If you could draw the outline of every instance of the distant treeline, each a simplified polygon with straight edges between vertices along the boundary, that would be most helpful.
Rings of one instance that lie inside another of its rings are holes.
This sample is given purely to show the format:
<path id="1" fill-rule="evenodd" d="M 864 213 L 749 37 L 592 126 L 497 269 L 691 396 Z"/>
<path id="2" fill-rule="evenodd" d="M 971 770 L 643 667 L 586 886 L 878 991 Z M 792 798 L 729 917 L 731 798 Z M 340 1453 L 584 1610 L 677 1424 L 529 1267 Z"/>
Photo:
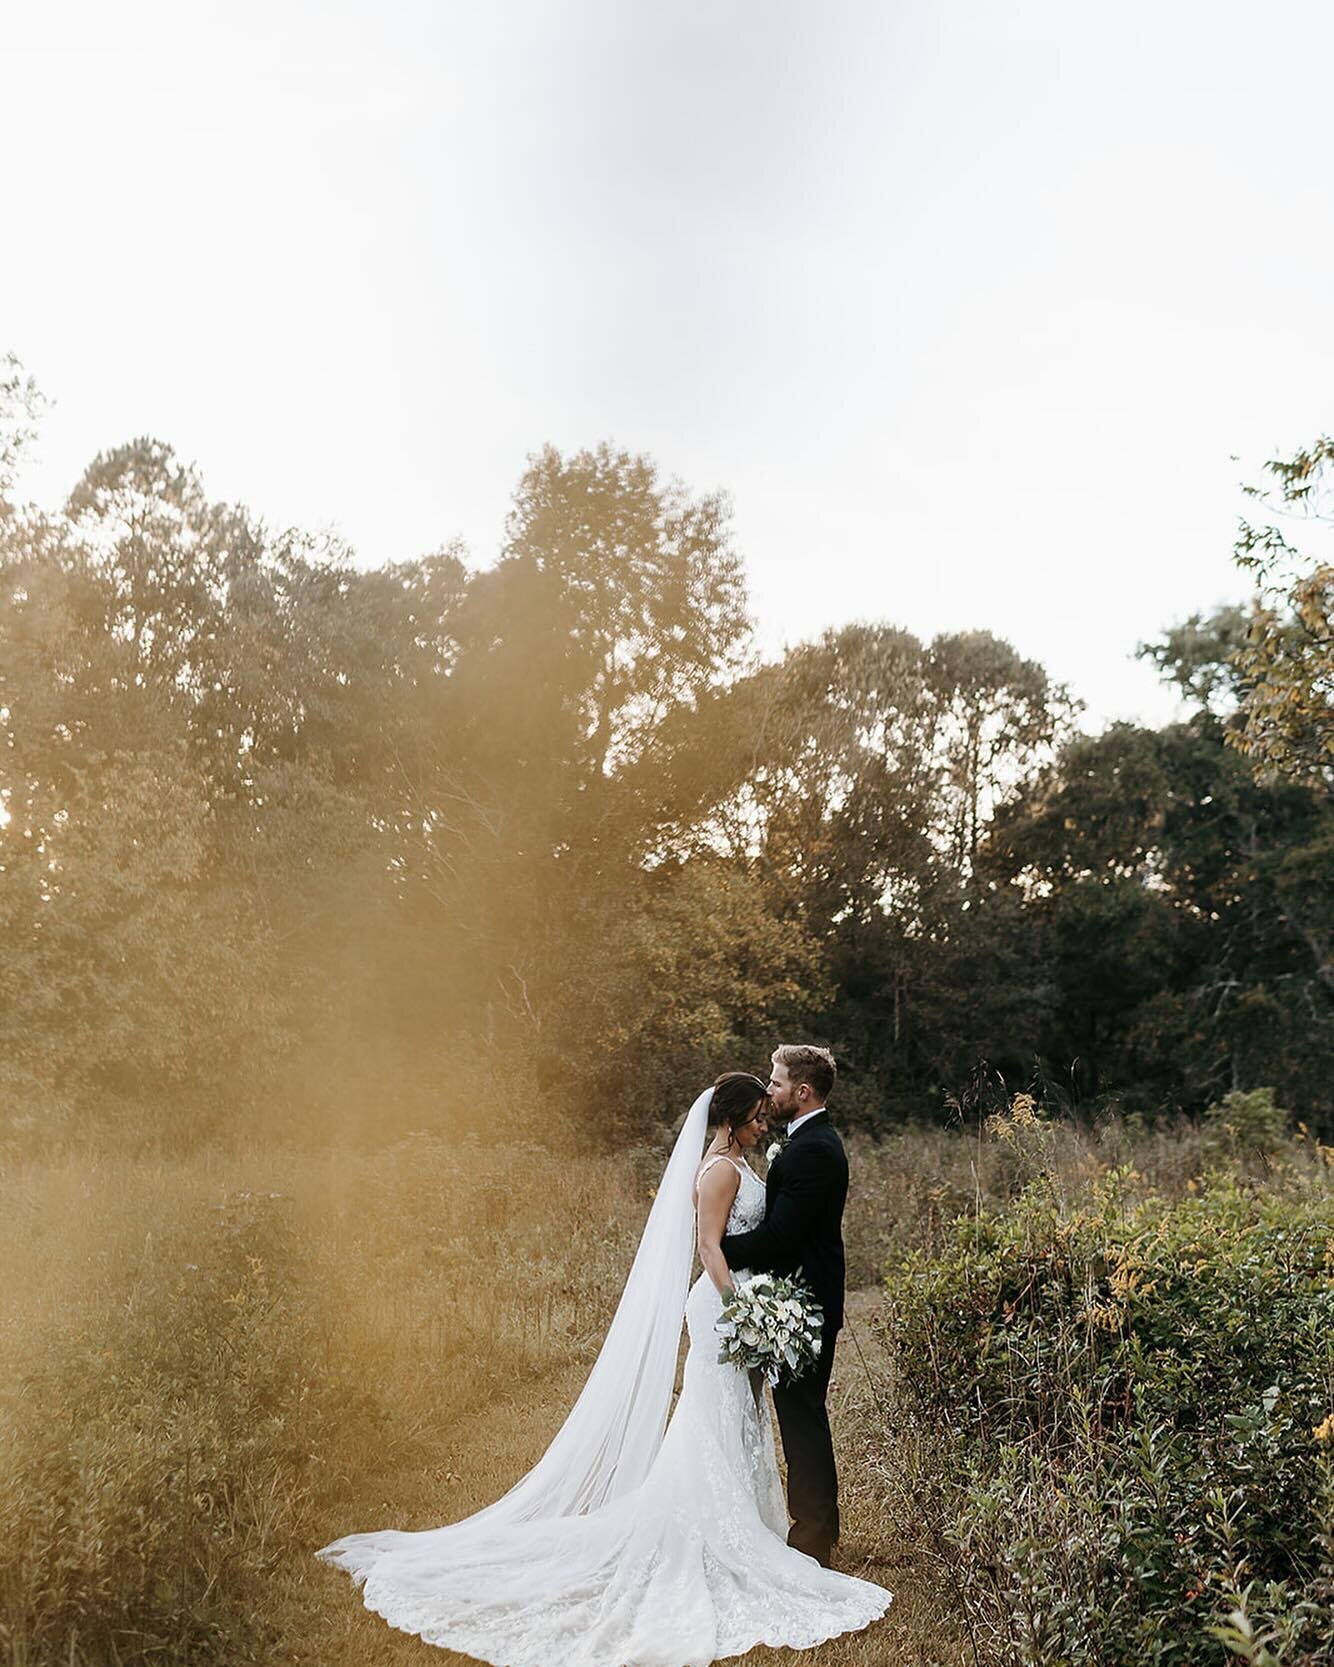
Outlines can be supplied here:
<path id="1" fill-rule="evenodd" d="M 615 1139 L 676 1114 L 699 1083 L 726 1066 L 763 1067 L 776 1037 L 820 1038 L 838 1052 L 842 1115 L 872 1127 L 990 1107 L 1003 1082 L 1088 1108 L 1110 1099 L 1142 1111 L 1201 1108 L 1234 1087 L 1270 1086 L 1293 1112 L 1324 1121 L 1334 1044 L 1334 809 L 1319 769 L 1258 783 L 1251 759 L 1225 739 L 1248 693 L 1241 611 L 1184 625 L 1151 652 L 1197 701 L 1188 722 L 1081 736 L 1072 699 L 1044 671 L 984 630 L 921 640 L 886 624 L 852 624 L 764 664 L 752 634 L 725 500 L 663 481 L 651 461 L 612 450 L 533 456 L 516 488 L 498 561 L 474 570 L 453 546 L 408 564 L 358 567 L 342 549 L 209 500 L 195 471 L 148 438 L 98 456 L 56 516 L 10 502 L 26 390 L 11 376 L 0 472 L 0 1087 L 8 1133 L 76 1132 L 94 1123 L 187 1138 L 244 1126 L 332 1134 L 564 1122 Z"/>

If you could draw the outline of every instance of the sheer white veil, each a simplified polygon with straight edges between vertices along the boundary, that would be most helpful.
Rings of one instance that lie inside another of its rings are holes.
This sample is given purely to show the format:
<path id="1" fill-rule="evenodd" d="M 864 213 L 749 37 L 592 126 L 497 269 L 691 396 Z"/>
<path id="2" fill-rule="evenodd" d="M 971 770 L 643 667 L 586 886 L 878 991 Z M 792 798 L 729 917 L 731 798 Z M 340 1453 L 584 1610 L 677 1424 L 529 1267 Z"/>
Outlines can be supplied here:
<path id="1" fill-rule="evenodd" d="M 508 1524 L 582 1515 L 640 1486 L 661 1444 L 670 1406 L 695 1241 L 693 1179 L 702 1154 L 713 1088 L 696 1098 L 673 1145 L 609 1331 L 577 1401 L 539 1462 L 494 1504 L 457 1523 L 419 1532 L 388 1530 L 346 1536 L 315 1554 L 363 1579 L 383 1552 L 406 1539 L 431 1542 L 432 1550 L 460 1547 L 476 1528 L 488 1532 Z"/>
<path id="2" fill-rule="evenodd" d="M 712 1087 L 695 1099 L 673 1146 L 608 1333 L 578 1400 L 538 1464 L 495 1504 L 477 1515 L 492 1523 L 583 1514 L 637 1487 L 646 1475 L 662 1441 L 670 1405 L 695 1242 L 693 1180 L 703 1151 Z"/>

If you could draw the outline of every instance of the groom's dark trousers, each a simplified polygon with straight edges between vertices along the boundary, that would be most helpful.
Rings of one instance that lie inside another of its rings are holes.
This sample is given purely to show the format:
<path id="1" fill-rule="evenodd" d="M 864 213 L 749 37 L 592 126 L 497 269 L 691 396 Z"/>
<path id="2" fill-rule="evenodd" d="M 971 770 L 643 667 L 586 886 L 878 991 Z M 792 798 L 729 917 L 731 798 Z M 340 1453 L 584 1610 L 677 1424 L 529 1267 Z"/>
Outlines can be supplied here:
<path id="1" fill-rule="evenodd" d="M 787 1542 L 827 1565 L 839 1529 L 837 1479 L 826 1402 L 836 1339 L 843 1322 L 845 1271 L 841 1224 L 848 1183 L 847 1161 L 841 1141 L 824 1110 L 806 1119 L 770 1167 L 764 1223 L 749 1232 L 724 1236 L 721 1248 L 730 1267 L 801 1276 L 825 1311 L 820 1359 L 807 1375 L 774 1388 L 774 1397 L 788 1470 L 788 1506 L 793 1521 Z"/>

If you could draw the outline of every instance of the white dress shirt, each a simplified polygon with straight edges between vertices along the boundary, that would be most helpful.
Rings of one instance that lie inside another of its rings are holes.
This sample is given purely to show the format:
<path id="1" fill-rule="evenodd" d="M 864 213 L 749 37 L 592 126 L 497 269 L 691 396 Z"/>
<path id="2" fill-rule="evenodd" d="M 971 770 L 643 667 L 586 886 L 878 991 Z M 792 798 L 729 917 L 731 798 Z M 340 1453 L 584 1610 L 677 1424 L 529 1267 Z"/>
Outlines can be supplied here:
<path id="1" fill-rule="evenodd" d="M 803 1123 L 819 1113 L 826 1110 L 826 1106 L 820 1106 L 802 1114 L 790 1122 L 787 1127 L 787 1135 L 790 1140 Z"/>

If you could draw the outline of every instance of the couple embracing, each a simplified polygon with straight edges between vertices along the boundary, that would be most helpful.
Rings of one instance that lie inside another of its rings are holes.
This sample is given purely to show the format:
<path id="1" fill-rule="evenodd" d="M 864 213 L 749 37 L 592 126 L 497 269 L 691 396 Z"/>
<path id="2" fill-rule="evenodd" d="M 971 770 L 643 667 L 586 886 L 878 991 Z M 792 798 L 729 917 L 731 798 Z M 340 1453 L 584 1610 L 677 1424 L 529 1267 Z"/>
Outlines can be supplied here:
<path id="1" fill-rule="evenodd" d="M 729 1071 L 694 1101 L 673 1147 L 608 1334 L 574 1407 L 540 1461 L 499 1501 L 459 1523 L 416 1532 L 386 1530 L 345 1536 L 316 1554 L 354 1576 L 366 1605 L 397 1628 L 500 1667 L 700 1667 L 763 1644 L 804 1648 L 867 1625 L 889 1609 L 888 1590 L 828 1566 L 838 1527 L 837 1481 L 826 1400 L 845 1292 L 841 1221 L 848 1183 L 847 1157 L 825 1106 L 836 1078 L 833 1057 L 824 1049 L 803 1045 L 776 1049 L 769 1081 Z M 801 1276 L 824 1312 L 821 1348 L 814 1366 L 772 1390 L 789 1474 L 785 1506 L 769 1414 L 757 1376 L 720 1360 L 716 1322 L 734 1285 L 761 1271 Z M 763 1182 L 746 1159 L 766 1139 L 770 1120 L 787 1122 L 787 1139 Z M 690 1338 L 681 1392 L 669 1419 L 683 1312 Z M 704 1271 L 689 1284 L 696 1246 Z"/>

